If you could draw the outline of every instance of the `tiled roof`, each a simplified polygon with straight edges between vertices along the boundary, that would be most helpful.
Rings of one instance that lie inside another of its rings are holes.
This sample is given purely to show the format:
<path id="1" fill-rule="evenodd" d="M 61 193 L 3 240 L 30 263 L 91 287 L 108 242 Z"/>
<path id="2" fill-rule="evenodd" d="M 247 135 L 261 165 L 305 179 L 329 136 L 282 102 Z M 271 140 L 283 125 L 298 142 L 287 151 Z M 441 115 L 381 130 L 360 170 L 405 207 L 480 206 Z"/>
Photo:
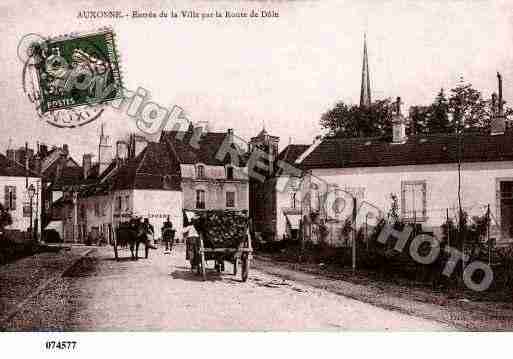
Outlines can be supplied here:
<path id="1" fill-rule="evenodd" d="M 127 160 L 116 169 L 111 169 L 115 172 L 104 181 L 91 186 L 83 193 L 86 195 L 101 194 L 107 194 L 109 190 L 140 189 L 154 189 L 180 191 L 181 187 L 180 165 L 175 156 L 169 154 L 168 146 L 160 143 L 149 142 L 145 149 L 136 157 Z M 110 172 L 108 168 L 104 173 Z"/>
<path id="2" fill-rule="evenodd" d="M 171 131 L 163 131 L 160 142 L 169 144 L 176 155 L 180 163 L 185 164 L 191 164 L 202 163 L 208 165 L 223 165 L 231 160 L 226 156 L 222 159 L 215 158 L 228 133 L 207 132 L 200 137 L 195 136 L 191 128 L 185 132 Z M 245 164 L 245 157 L 242 153 L 239 157 L 239 165 L 242 166 Z M 197 137 L 199 138 L 198 146 L 192 146 Z M 239 151 L 240 154 L 245 151 Z"/>
<path id="3" fill-rule="evenodd" d="M 32 171 L 27 171 L 24 166 L 16 162 L 10 162 L 7 157 L 0 153 L 0 176 L 17 177 L 40 177 Z"/>
<path id="4" fill-rule="evenodd" d="M 278 160 L 281 160 L 286 162 L 290 164 L 294 164 L 294 163 L 298 157 L 306 151 L 310 146 L 311 145 L 294 144 L 290 144 L 282 150 L 278 156 Z"/>
<path id="5" fill-rule="evenodd" d="M 392 144 L 390 139 L 371 138 L 341 139 L 328 138 L 323 140 L 318 147 L 303 160 L 301 165 L 304 169 L 325 168 L 365 167 L 436 164 L 453 163 L 458 162 L 458 139 L 456 135 L 441 134 L 437 135 L 409 137 L 404 144 Z M 461 137 L 461 162 L 513 161 L 513 132 L 506 132 L 505 134 L 492 136 L 488 134 L 466 134 Z"/>

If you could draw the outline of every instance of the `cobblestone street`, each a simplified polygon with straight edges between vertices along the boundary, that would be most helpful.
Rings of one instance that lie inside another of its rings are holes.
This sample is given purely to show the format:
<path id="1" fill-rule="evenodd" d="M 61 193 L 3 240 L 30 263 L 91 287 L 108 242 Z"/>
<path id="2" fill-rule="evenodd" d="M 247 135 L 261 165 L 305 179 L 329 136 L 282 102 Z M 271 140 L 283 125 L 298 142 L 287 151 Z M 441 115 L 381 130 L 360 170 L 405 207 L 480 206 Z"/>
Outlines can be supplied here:
<path id="1" fill-rule="evenodd" d="M 150 258 L 131 261 L 127 250 L 121 251 L 122 261 L 114 262 L 112 248 L 102 247 L 94 250 L 50 284 L 38 295 L 28 301 L 20 311 L 5 325 L 5 330 L 81 330 L 85 331 L 170 330 L 435 330 L 451 330 L 451 328 L 439 323 L 380 308 L 335 294 L 322 289 L 300 284 L 252 269 L 247 283 L 242 283 L 239 277 L 233 277 L 231 266 L 227 265 L 225 273 L 218 275 L 212 268 L 208 273 L 208 281 L 203 281 L 191 272 L 182 247 L 176 247 L 172 255 L 164 254 L 162 248 L 150 252 Z"/>

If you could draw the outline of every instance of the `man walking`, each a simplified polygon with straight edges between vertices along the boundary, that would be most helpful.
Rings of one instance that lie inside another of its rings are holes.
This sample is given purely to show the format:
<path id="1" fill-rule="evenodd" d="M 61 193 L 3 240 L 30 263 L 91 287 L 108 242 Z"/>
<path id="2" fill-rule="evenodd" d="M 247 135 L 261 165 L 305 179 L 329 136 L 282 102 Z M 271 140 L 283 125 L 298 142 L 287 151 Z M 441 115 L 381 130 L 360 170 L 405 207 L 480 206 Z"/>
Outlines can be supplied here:
<path id="1" fill-rule="evenodd" d="M 174 239 L 175 231 L 173 230 L 173 226 L 171 221 L 170 220 L 169 216 L 168 215 L 166 222 L 164 222 L 162 229 L 162 238 L 164 241 L 166 246 L 164 254 L 170 254 L 174 243 Z"/>
<path id="2" fill-rule="evenodd" d="M 152 243 L 151 239 L 154 239 L 154 229 L 153 225 L 150 224 L 148 218 L 144 218 L 143 224 L 145 231 L 147 235 L 147 245 L 149 248 L 156 249 L 157 247 Z"/>

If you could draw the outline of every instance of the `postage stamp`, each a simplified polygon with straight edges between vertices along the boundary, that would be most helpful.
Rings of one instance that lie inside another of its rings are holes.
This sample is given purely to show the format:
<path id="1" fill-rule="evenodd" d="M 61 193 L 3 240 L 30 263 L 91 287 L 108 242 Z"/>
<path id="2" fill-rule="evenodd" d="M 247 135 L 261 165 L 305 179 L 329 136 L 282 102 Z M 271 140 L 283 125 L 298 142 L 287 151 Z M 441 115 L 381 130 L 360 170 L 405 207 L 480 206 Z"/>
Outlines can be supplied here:
<path id="1" fill-rule="evenodd" d="M 30 99 L 37 103 L 38 113 L 50 123 L 59 127 L 75 127 L 88 123 L 97 118 L 102 111 L 101 105 L 120 98 L 122 90 L 122 84 L 119 55 L 115 43 L 115 35 L 112 29 L 107 28 L 95 32 L 84 34 L 74 34 L 32 43 L 30 51 L 31 61 L 27 63 L 24 69 L 24 78 L 37 84 L 32 83 L 33 93 L 28 93 Z M 27 77 L 27 72 L 33 72 Z"/>

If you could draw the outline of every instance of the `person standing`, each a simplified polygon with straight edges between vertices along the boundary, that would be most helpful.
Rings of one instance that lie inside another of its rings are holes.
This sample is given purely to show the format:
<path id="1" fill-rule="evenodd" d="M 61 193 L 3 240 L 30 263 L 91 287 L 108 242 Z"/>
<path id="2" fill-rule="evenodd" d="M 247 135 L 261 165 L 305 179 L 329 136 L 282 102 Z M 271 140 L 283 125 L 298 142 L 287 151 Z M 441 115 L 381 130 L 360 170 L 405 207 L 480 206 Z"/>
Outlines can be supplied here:
<path id="1" fill-rule="evenodd" d="M 148 218 L 144 218 L 143 223 L 144 229 L 146 233 L 147 237 L 147 246 L 153 249 L 154 249 L 158 248 L 153 244 L 151 243 L 151 239 L 154 238 L 154 226 L 149 223 L 149 219 Z"/>
<path id="2" fill-rule="evenodd" d="M 174 236 L 175 232 L 173 229 L 173 225 L 168 215 L 166 222 L 164 222 L 162 230 L 162 238 L 164 241 L 166 246 L 165 251 L 166 254 L 171 253 L 172 247 L 174 243 Z"/>

